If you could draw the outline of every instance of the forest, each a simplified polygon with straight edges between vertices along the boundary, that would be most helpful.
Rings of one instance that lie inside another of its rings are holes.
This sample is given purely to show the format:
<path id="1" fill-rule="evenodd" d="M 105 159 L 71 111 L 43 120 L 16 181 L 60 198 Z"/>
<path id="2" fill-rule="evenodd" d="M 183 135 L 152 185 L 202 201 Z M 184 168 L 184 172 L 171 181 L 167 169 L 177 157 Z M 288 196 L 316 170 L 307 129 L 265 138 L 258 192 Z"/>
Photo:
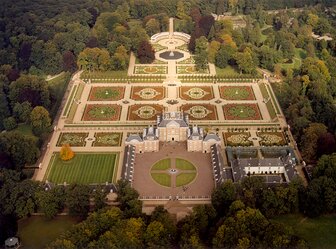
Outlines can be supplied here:
<path id="1" fill-rule="evenodd" d="M 0 241 L 16 233 L 16 220 L 39 211 L 52 218 L 66 208 L 71 214 L 88 218 L 51 244 L 49 248 L 93 248 L 156 247 L 179 246 L 183 248 L 200 248 L 204 246 L 220 248 L 306 248 L 308 243 L 283 226 L 273 222 L 270 218 L 281 214 L 300 213 L 310 217 L 334 213 L 336 209 L 336 70 L 336 9 L 334 0 L 285 0 L 281 1 L 259 0 L 182 0 L 165 1 L 161 0 L 97 1 L 82 0 L 66 1 L 41 0 L 12 2 L 1 0 L 0 19 L 0 131 Z M 175 17 L 178 23 L 177 30 L 191 34 L 189 49 L 194 53 L 196 64 L 200 68 L 209 61 L 215 64 L 218 68 L 233 67 L 243 74 L 257 75 L 259 68 L 266 69 L 282 80 L 282 84 L 274 83 L 273 87 L 305 162 L 314 166 L 312 177 L 306 187 L 300 180 L 288 186 L 269 188 L 259 180 L 248 180 L 237 186 L 227 182 L 214 191 L 212 205 L 195 208 L 192 214 L 176 224 L 160 206 L 151 216 L 142 215 L 136 192 L 123 183 L 119 183 L 120 206 L 112 209 L 106 208 L 104 202 L 106 192 L 100 190 L 101 196 L 89 190 L 87 186 L 75 185 L 65 189 L 60 187 L 46 193 L 43 185 L 29 180 L 36 162 L 43 151 L 43 145 L 53 128 L 53 124 L 72 73 L 80 69 L 95 71 L 123 71 L 127 69 L 130 52 L 135 53 L 141 61 L 150 63 L 153 59 L 153 49 L 148 42 L 149 37 L 158 32 L 167 30 L 169 17 Z M 216 21 L 210 13 L 221 14 L 243 15 L 247 27 L 235 28 L 230 20 Z M 311 37 L 311 33 L 330 36 L 332 40 L 318 40 Z M 95 206 L 90 215 L 89 200 L 94 200 Z M 288 7 L 289 11 L 267 12 Z M 48 80 L 48 76 L 59 75 L 56 80 Z M 291 8 L 301 8 L 293 12 Z"/>

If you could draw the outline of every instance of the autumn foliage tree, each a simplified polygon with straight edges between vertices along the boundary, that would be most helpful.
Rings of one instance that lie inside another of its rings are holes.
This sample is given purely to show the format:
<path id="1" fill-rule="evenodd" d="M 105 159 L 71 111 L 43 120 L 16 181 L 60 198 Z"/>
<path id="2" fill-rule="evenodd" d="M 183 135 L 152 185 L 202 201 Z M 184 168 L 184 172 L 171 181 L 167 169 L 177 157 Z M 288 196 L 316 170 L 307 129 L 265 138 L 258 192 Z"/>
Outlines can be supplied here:
<path id="1" fill-rule="evenodd" d="M 69 144 L 65 144 L 63 145 L 62 146 L 62 147 L 60 151 L 60 156 L 61 160 L 65 161 L 69 161 L 70 160 L 74 157 L 74 153 L 71 148 Z"/>
<path id="2" fill-rule="evenodd" d="M 142 41 L 139 46 L 138 49 L 137 54 L 140 61 L 140 63 L 144 64 L 148 64 L 153 62 L 155 58 L 155 52 L 151 44 L 147 41 Z"/>

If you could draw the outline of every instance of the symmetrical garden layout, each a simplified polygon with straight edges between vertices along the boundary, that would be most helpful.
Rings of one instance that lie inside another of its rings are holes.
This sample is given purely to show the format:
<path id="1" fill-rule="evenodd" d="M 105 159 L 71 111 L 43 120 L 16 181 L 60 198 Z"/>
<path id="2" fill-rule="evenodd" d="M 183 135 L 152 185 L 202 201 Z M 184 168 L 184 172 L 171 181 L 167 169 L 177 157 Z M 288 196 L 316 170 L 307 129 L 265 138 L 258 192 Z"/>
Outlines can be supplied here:
<path id="1" fill-rule="evenodd" d="M 144 128 L 155 124 L 158 115 L 164 112 L 183 112 L 189 115 L 190 124 L 197 124 L 217 133 L 220 136 L 223 150 L 227 146 L 277 146 L 288 145 L 289 141 L 283 130 L 287 125 L 268 81 L 259 77 L 254 79 L 241 77 L 218 80 L 214 78 L 216 73 L 213 65 L 200 72 L 195 69 L 194 60 L 187 50 L 187 41 L 170 32 L 168 36 L 153 42 L 156 53 L 156 58 L 152 65 L 139 64 L 132 55 L 127 77 L 105 72 L 78 73 L 72 78 L 61 115 L 35 178 L 57 184 L 79 183 L 100 184 L 111 184 L 121 178 L 122 166 L 122 156 L 125 150 L 125 140 L 129 134 L 141 133 Z M 135 172 L 134 187 L 145 197 L 186 193 L 197 196 L 209 196 L 214 186 L 210 154 L 187 152 L 183 144 L 179 144 L 174 147 L 166 147 L 160 144 L 160 152 L 139 155 Z M 63 144 L 69 144 L 75 153 L 75 157 L 66 163 L 60 160 L 59 153 Z M 166 60 L 160 57 L 161 53 L 166 52 L 165 56 L 169 56 L 173 50 L 183 57 L 175 60 Z"/>

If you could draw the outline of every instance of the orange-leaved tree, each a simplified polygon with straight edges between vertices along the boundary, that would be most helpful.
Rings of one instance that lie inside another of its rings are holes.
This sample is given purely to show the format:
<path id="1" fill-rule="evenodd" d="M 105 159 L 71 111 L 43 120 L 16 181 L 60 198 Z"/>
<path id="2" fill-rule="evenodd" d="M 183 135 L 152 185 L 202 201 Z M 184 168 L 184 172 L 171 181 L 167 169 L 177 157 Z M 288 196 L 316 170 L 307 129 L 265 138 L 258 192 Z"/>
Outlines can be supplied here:
<path id="1" fill-rule="evenodd" d="M 69 144 L 66 144 L 62 145 L 62 147 L 60 151 L 60 157 L 63 161 L 67 161 L 71 160 L 74 156 L 74 153 L 71 148 Z"/>

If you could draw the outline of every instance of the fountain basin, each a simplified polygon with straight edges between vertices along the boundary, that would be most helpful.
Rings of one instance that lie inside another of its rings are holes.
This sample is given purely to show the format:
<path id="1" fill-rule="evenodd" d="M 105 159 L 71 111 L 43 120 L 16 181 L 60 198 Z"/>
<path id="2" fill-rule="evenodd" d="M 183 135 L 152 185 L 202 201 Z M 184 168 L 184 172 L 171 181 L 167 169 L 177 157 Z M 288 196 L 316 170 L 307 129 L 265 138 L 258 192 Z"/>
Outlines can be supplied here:
<path id="1" fill-rule="evenodd" d="M 161 53 L 160 52 L 159 57 L 166 60 L 176 60 L 180 59 L 184 57 L 184 54 L 180 52 L 176 51 L 166 51 Z"/>

